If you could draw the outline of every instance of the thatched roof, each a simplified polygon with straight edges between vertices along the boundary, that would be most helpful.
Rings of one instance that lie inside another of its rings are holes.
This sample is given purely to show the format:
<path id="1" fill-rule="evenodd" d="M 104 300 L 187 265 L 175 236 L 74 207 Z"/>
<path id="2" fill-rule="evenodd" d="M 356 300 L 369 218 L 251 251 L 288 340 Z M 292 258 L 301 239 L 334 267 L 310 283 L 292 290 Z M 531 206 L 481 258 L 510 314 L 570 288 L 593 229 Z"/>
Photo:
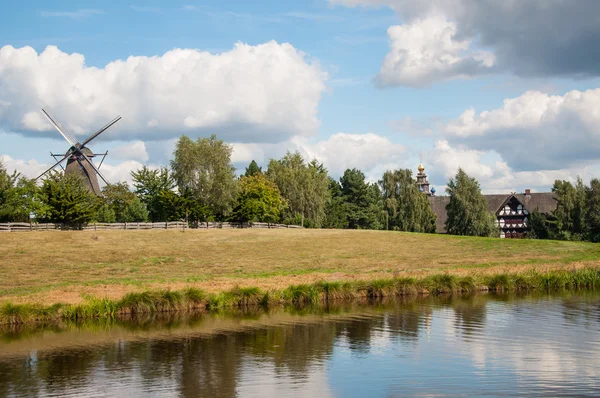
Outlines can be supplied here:
<path id="1" fill-rule="evenodd" d="M 496 214 L 497 212 L 512 195 L 514 195 L 525 207 L 530 213 L 536 210 L 541 213 L 546 214 L 552 213 L 557 207 L 557 201 L 555 195 L 551 191 L 546 193 L 532 193 L 528 195 L 523 194 L 500 194 L 484 195 L 488 205 L 488 210 L 492 213 Z M 441 233 L 445 233 L 445 223 L 447 219 L 446 206 L 450 200 L 450 196 L 429 196 L 431 207 L 437 218 L 436 223 L 436 232 Z"/>

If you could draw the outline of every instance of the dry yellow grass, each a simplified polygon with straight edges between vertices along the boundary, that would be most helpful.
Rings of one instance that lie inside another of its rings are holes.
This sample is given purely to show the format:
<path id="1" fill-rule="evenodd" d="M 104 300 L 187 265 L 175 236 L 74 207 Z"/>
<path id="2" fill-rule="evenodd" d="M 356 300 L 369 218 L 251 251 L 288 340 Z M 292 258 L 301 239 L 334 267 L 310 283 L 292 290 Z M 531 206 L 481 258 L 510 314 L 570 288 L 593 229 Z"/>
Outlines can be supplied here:
<path id="1" fill-rule="evenodd" d="M 264 289 L 281 289 L 293 284 L 330 280 L 374 279 L 395 276 L 421 276 L 443 272 L 458 274 L 518 271 L 564 267 L 600 266 L 600 244 L 527 240 L 507 240 L 404 233 L 380 231 L 318 230 L 270 230 L 248 229 L 244 230 L 132 231 L 85 231 L 4 233 L 0 235 L 0 302 L 51 304 L 57 302 L 77 304 L 87 295 L 118 299 L 128 292 L 162 288 L 179 289 L 189 286 L 199 287 L 209 292 L 225 291 L 235 286 L 255 286 Z"/>

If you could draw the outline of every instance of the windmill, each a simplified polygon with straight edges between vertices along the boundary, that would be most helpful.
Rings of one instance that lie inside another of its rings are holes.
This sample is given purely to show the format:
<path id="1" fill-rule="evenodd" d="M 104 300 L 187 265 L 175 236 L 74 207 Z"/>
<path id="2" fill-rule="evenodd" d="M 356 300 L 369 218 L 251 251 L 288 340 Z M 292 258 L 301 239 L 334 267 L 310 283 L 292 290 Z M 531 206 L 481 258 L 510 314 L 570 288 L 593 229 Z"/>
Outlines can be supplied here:
<path id="1" fill-rule="evenodd" d="M 50 122 L 59 132 L 71 146 L 64 155 L 50 153 L 55 159 L 60 158 L 57 162 L 50 167 L 37 177 L 36 180 L 40 178 L 51 170 L 60 165 L 67 159 L 66 167 L 63 169 L 66 174 L 76 174 L 82 176 L 86 185 L 90 191 L 97 195 L 101 195 L 101 193 L 98 181 L 98 176 L 107 184 L 109 183 L 99 170 L 102 163 L 108 152 L 97 154 L 92 152 L 86 145 L 121 119 L 120 115 L 91 135 L 81 143 L 76 140 L 74 136 L 65 129 L 59 125 L 46 109 L 40 110 Z M 98 168 L 94 165 L 91 159 L 96 156 L 103 156 L 102 160 Z"/>

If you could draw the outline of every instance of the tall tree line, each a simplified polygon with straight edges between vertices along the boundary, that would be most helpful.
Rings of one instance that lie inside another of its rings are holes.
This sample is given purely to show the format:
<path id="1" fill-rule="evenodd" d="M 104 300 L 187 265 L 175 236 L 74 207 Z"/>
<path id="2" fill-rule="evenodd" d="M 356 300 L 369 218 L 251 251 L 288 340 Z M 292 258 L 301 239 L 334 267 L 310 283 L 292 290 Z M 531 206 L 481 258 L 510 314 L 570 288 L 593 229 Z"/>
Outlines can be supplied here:
<path id="1" fill-rule="evenodd" d="M 436 218 L 427 196 L 420 192 L 410 169 L 387 170 L 377 182 L 369 182 L 364 173 L 356 168 L 346 170 L 339 179 L 332 178 L 324 165 L 315 159 L 307 160 L 298 152 L 288 153 L 280 159 L 271 159 L 264 170 L 253 160 L 245 169 L 244 175 L 237 176 L 231 158 L 233 147 L 215 136 L 193 140 L 184 135 L 178 140 L 169 166 L 152 169 L 145 166 L 131 173 L 132 187 L 123 182 L 104 186 L 102 197 L 96 197 L 86 190 L 82 181 L 75 176 L 64 177 L 61 173 L 50 173 L 40 185 L 15 173 L 9 173 L 0 160 L 0 221 L 28 221 L 31 216 L 40 221 L 85 223 L 93 221 L 104 222 L 163 221 L 182 219 L 190 221 L 261 221 L 293 224 L 316 228 L 367 229 L 435 233 Z M 552 215 L 530 214 L 531 236 L 539 238 L 600 240 L 600 181 L 594 178 L 587 187 L 580 178 L 575 184 L 565 181 L 556 181 L 552 189 L 558 199 L 558 207 Z M 446 230 L 452 235 L 498 236 L 499 232 L 476 180 L 459 169 L 456 175 L 448 181 L 446 191 L 450 198 L 447 208 Z"/>

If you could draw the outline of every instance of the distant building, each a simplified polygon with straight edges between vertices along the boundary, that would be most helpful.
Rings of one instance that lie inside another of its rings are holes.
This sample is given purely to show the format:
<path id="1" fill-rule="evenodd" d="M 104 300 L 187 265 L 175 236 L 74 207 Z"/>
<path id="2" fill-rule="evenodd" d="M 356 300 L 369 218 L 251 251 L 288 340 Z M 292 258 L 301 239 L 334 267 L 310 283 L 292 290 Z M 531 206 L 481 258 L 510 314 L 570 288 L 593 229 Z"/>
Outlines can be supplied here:
<path id="1" fill-rule="evenodd" d="M 488 205 L 488 210 L 496 216 L 496 222 L 500 229 L 500 238 L 521 238 L 525 237 L 529 229 L 528 225 L 529 215 L 534 211 L 544 214 L 551 214 L 557 207 L 558 203 L 555 194 L 551 192 L 539 193 L 532 193 L 527 188 L 524 193 L 517 193 L 484 195 Z M 419 164 L 419 174 L 417 174 L 417 183 L 422 191 L 429 195 L 429 200 L 433 211 L 436 215 L 436 233 L 446 233 L 445 224 L 447 218 L 446 207 L 450 200 L 450 196 L 438 196 L 432 195 L 429 189 L 429 184 L 423 166 Z M 424 180 L 420 184 L 419 175 L 424 176 Z M 426 190 L 420 186 L 426 186 Z M 433 187 L 431 191 L 435 192 Z"/>
<path id="2" fill-rule="evenodd" d="M 416 176 L 417 181 L 417 185 L 420 191 L 430 196 L 433 194 L 430 190 L 430 186 L 427 175 L 424 171 L 424 167 L 421 162 L 418 167 L 418 172 Z M 435 193 L 435 190 L 432 192 Z"/>

